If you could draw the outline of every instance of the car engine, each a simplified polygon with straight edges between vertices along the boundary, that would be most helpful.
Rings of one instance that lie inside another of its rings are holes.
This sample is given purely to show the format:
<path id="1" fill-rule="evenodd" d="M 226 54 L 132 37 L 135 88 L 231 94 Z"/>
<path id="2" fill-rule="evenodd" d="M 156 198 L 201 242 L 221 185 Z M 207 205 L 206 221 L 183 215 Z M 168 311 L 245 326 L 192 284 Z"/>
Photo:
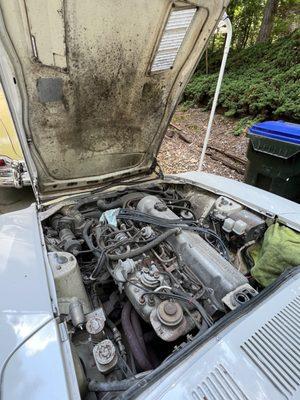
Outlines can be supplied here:
<path id="1" fill-rule="evenodd" d="M 228 198 L 215 195 L 187 185 L 163 184 L 133 187 L 78 198 L 55 206 L 55 211 L 43 221 L 43 226 L 49 262 L 54 277 L 60 318 L 66 323 L 72 345 L 74 362 L 80 379 L 83 398 L 110 398 L 130 384 L 133 377 L 140 376 L 154 369 L 195 337 L 203 334 L 225 315 L 256 296 L 260 288 L 251 278 L 246 261 L 246 249 L 262 237 L 266 229 L 266 222 L 263 217 Z"/>

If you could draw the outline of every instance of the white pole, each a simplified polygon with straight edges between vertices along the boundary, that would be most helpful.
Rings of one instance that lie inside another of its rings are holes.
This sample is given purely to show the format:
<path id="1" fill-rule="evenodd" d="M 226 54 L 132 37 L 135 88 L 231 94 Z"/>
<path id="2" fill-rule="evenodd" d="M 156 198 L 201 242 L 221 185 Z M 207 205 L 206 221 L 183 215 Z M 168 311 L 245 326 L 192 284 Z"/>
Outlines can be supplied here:
<path id="1" fill-rule="evenodd" d="M 219 75 L 215 92 L 212 107 L 205 137 L 204 139 L 202 151 L 198 167 L 198 171 L 202 170 L 203 163 L 210 135 L 213 121 L 217 105 L 219 95 L 223 78 L 227 60 L 228 55 L 230 48 L 232 36 L 232 26 L 229 18 L 226 13 L 222 21 L 225 23 L 227 35 L 224 50 L 223 57 L 220 69 Z"/>

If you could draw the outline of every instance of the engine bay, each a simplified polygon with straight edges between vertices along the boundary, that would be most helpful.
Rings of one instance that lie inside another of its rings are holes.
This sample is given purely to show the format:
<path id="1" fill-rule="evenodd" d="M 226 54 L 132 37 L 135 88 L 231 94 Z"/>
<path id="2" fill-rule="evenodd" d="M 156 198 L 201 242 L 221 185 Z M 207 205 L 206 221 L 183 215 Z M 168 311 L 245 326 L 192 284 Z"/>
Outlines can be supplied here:
<path id="1" fill-rule="evenodd" d="M 153 370 L 195 338 L 204 333 L 224 316 L 253 298 L 263 289 L 250 273 L 252 263 L 247 250 L 262 239 L 269 223 L 265 217 L 228 198 L 211 193 L 190 185 L 153 183 L 78 198 L 55 206 L 55 212 L 42 222 L 49 262 L 54 278 L 60 318 L 66 323 L 72 346 L 72 352 L 82 397 L 88 399 L 110 399 L 129 387 L 133 381 Z"/>

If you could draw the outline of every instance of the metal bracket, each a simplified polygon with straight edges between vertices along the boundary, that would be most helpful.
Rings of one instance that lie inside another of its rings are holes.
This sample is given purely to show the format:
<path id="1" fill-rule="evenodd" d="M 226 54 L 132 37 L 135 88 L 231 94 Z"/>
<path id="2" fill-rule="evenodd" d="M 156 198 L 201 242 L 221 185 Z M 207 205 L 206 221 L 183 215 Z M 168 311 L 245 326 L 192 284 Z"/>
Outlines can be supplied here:
<path id="1" fill-rule="evenodd" d="M 161 167 L 157 160 L 157 158 L 154 159 L 151 169 L 151 172 L 154 172 L 158 177 L 160 179 L 164 180 L 165 177 Z"/>
<path id="2" fill-rule="evenodd" d="M 58 325 L 60 336 L 62 342 L 68 341 L 69 337 L 68 338 L 68 333 L 66 325 L 66 323 L 64 322 L 60 323 Z"/>

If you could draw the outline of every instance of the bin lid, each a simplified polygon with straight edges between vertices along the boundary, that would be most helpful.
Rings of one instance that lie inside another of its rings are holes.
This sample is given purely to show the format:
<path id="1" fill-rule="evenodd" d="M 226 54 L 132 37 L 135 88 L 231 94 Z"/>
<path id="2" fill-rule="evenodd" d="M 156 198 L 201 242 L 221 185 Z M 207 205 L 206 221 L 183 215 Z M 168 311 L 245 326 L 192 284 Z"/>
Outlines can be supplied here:
<path id="1" fill-rule="evenodd" d="M 283 121 L 265 121 L 265 122 L 254 124 L 249 130 L 249 136 L 253 135 L 257 135 L 278 141 L 300 145 L 300 124 L 290 123 Z"/>

